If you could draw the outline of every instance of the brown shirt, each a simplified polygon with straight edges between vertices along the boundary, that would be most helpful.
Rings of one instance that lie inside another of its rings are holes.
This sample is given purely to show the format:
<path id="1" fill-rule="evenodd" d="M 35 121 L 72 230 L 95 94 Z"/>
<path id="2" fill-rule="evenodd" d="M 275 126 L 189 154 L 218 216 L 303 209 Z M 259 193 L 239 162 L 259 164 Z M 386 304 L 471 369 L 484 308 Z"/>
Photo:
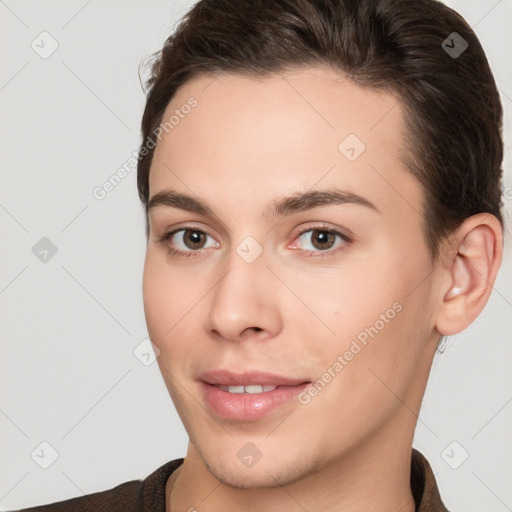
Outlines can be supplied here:
<path id="1" fill-rule="evenodd" d="M 157 469 L 143 480 L 134 480 L 118 485 L 112 489 L 54 503 L 12 512 L 116 512 L 166 512 L 165 493 L 166 483 L 171 474 L 175 470 L 183 463 L 184 459 L 180 458 L 166 463 Z M 448 512 L 441 500 L 433 472 L 427 460 L 420 452 L 413 448 L 411 460 L 411 488 L 416 504 L 416 512 Z"/>

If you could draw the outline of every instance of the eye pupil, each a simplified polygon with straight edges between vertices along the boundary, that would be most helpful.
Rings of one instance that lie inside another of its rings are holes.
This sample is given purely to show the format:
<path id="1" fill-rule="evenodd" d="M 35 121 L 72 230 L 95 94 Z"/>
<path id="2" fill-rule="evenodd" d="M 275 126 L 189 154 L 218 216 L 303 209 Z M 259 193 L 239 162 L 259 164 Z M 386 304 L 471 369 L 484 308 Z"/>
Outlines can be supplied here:
<path id="1" fill-rule="evenodd" d="M 318 230 L 313 230 L 313 233 L 317 234 L 317 236 L 313 236 L 313 244 L 316 248 L 321 249 L 325 249 L 330 247 L 324 247 L 334 241 L 335 235 L 331 232 L 324 230 L 320 230 L 316 229 Z M 317 238 L 319 241 L 318 245 L 316 242 Z"/>
<path id="2" fill-rule="evenodd" d="M 205 233 L 198 231 L 191 230 L 187 230 L 188 234 L 190 235 L 186 237 L 188 242 L 192 242 L 192 246 L 195 244 L 201 245 L 201 242 L 205 243 L 204 242 Z M 192 248 L 196 248 L 197 247 L 193 247 Z"/>

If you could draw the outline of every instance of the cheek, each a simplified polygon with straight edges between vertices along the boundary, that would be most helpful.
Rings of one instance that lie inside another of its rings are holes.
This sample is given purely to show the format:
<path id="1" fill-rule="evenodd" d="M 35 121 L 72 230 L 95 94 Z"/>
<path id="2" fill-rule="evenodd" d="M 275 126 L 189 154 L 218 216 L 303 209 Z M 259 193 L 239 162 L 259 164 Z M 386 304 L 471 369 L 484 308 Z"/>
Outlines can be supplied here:
<path id="1" fill-rule="evenodd" d="M 172 368 L 185 364 L 182 360 L 193 361 L 192 352 L 201 348 L 198 341 L 198 326 L 203 325 L 205 312 L 201 299 L 208 289 L 204 282 L 200 273 L 188 271 L 182 267 L 170 265 L 166 259 L 166 255 L 149 248 L 145 260 L 143 276 L 143 296 L 145 317 L 150 340 L 160 349 L 159 363 L 163 364 L 170 372 Z"/>
<path id="2" fill-rule="evenodd" d="M 313 278 L 295 280 L 294 290 L 299 297 L 305 297 L 309 312 L 299 305 L 288 309 L 288 324 L 302 326 L 306 353 L 314 365 L 318 378 L 327 370 L 345 377 L 338 380 L 338 385 L 356 395 L 367 392 L 373 397 L 381 392 L 389 394 L 385 387 L 370 370 L 392 385 L 402 388 L 412 378 L 414 366 L 422 355 L 422 341 L 427 331 L 425 318 L 421 316 L 427 284 L 418 287 L 421 277 L 413 258 L 405 259 L 390 258 L 373 264 L 352 262 L 353 264 L 333 270 L 330 275 L 318 274 Z M 340 355 L 343 368 L 338 364 L 333 368 Z M 320 339 L 321 343 L 311 342 Z"/>
<path id="3" fill-rule="evenodd" d="M 285 281 L 289 283 L 299 301 L 292 299 L 288 308 L 288 326 L 302 324 L 310 336 L 321 337 L 323 341 L 320 347 L 325 354 L 331 351 L 338 352 L 359 335 L 364 341 L 365 329 L 377 325 L 377 330 L 381 330 L 399 316 L 398 310 L 403 299 L 403 286 L 394 274 L 395 270 L 391 268 L 386 268 L 384 264 L 368 266 L 365 262 L 359 262 L 355 261 L 345 263 L 334 268 L 285 275 Z M 319 346 L 314 343 L 311 348 Z"/>
<path id="4" fill-rule="evenodd" d="M 143 298 L 146 321 L 149 334 L 152 341 L 159 346 L 159 339 L 163 336 L 164 323 L 164 319 L 168 318 L 167 312 L 172 311 L 172 301 L 169 295 L 166 283 L 162 276 L 161 268 L 149 248 L 145 260 L 143 275 Z"/>
<path id="5" fill-rule="evenodd" d="M 193 304 L 188 304 L 192 299 L 194 294 L 187 285 L 184 273 L 173 269 L 165 260 L 165 256 L 158 251 L 148 248 L 144 265 L 143 280 L 143 293 L 144 309 L 148 331 L 151 340 L 161 351 L 163 356 L 179 332 L 187 322 L 188 315 L 192 314 L 191 308 Z"/>
<path id="6" fill-rule="evenodd" d="M 312 430 L 325 431 L 338 446 L 346 446 L 352 438 L 368 435 L 375 431 L 402 407 L 402 403 L 415 379 L 415 372 L 421 357 L 418 340 L 409 337 L 410 321 L 408 308 L 383 309 L 379 302 L 372 302 L 371 308 L 367 301 L 364 305 L 365 314 L 351 317 L 350 313 L 356 309 L 337 315 L 340 335 L 335 340 L 325 344 L 322 351 L 316 350 L 315 358 L 320 362 L 316 365 L 316 377 L 315 386 L 318 391 L 316 396 L 311 398 L 305 409 Z M 352 336 L 343 334 L 344 325 L 356 335 Z M 381 310 L 386 315 L 387 323 L 379 318 Z M 405 409 L 406 415 L 411 413 Z"/>

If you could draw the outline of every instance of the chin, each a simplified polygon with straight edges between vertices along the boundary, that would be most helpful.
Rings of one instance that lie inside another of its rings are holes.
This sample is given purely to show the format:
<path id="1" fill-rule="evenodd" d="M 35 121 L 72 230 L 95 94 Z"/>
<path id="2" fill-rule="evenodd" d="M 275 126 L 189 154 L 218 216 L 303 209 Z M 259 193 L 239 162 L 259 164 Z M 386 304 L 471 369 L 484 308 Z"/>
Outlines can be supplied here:
<path id="1" fill-rule="evenodd" d="M 290 460 L 282 456 L 277 458 L 263 455 L 260 460 L 251 467 L 247 467 L 238 457 L 236 452 L 232 453 L 228 450 L 223 450 L 218 453 L 213 453 L 208 449 L 207 457 L 203 456 L 206 452 L 202 451 L 201 457 L 208 471 L 218 480 L 224 484 L 234 488 L 244 489 L 267 488 L 274 488 L 293 483 L 305 477 L 304 470 L 308 464 L 303 460 Z"/>
<path id="2" fill-rule="evenodd" d="M 282 479 L 276 473 L 276 467 L 272 468 L 273 470 L 267 472 L 267 468 L 262 466 L 258 469 L 254 468 L 235 468 L 222 464 L 216 463 L 212 465 L 207 464 L 207 468 L 215 477 L 218 480 L 224 484 L 233 488 L 243 489 L 272 488 L 280 486 L 291 482 L 285 478 L 285 482 L 281 482 Z"/>

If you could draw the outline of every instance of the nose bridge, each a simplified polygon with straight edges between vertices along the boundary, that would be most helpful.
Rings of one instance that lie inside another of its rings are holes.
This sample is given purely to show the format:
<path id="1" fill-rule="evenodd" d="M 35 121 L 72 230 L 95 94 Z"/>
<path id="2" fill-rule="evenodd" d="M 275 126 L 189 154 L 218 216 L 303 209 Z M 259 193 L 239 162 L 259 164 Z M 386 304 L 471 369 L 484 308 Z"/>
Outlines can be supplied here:
<path id="1" fill-rule="evenodd" d="M 230 253 L 226 257 L 226 267 L 228 272 L 225 276 L 219 283 L 218 287 L 219 294 L 237 294 L 242 293 L 243 297 L 248 295 L 244 292 L 254 291 L 252 298 L 256 300 L 256 295 L 264 290 L 258 290 L 258 284 L 265 280 L 265 276 L 269 272 L 267 268 L 268 258 L 262 244 L 251 235 L 244 235 L 238 243 L 231 246 Z"/>
<path id="2" fill-rule="evenodd" d="M 272 281 L 272 274 L 267 267 L 267 259 L 262 246 L 252 236 L 246 236 L 239 244 L 233 247 L 231 253 L 227 259 L 226 270 L 212 291 L 209 313 L 207 323 L 208 330 L 214 330 L 227 339 L 238 339 L 246 328 L 256 328 L 273 331 L 277 328 L 278 313 Z"/>

